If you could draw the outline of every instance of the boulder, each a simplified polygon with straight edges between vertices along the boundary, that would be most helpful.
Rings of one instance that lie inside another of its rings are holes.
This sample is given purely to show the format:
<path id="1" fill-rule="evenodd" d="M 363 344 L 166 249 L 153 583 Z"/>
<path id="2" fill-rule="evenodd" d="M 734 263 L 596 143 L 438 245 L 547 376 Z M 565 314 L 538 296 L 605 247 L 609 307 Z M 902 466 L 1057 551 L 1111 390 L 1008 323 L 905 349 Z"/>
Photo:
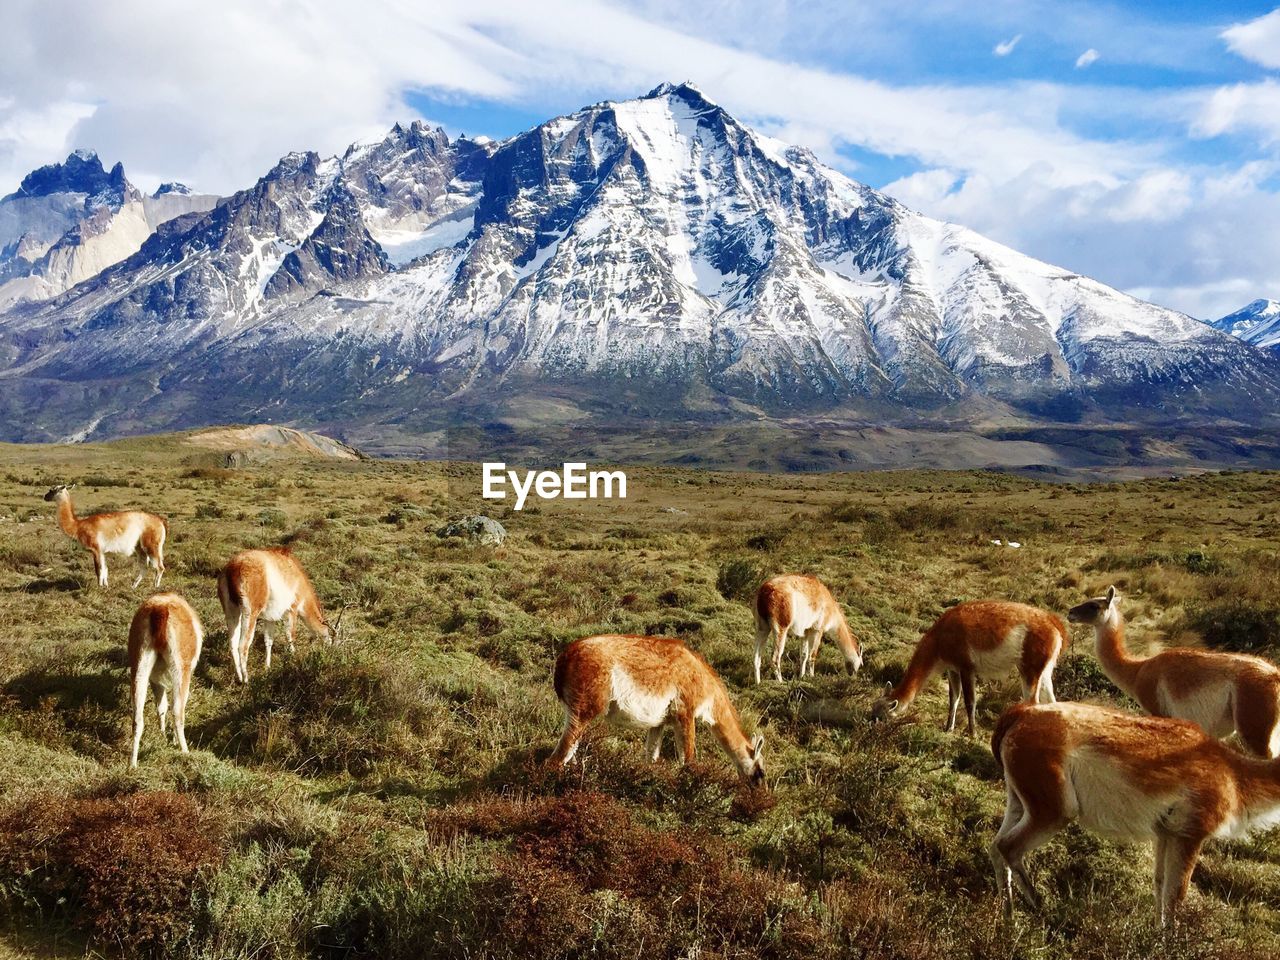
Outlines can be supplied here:
<path id="1" fill-rule="evenodd" d="M 507 535 L 505 528 L 495 520 L 482 515 L 472 515 L 450 521 L 437 531 L 441 538 L 462 537 L 479 544 L 497 546 L 503 543 Z"/>

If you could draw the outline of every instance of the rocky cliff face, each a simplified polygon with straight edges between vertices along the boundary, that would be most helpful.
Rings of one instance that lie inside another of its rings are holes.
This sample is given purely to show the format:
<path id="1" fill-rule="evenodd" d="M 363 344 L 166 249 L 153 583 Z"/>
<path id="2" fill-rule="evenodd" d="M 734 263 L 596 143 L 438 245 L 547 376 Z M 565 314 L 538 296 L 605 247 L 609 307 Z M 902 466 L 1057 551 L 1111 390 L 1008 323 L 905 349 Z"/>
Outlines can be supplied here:
<path id="1" fill-rule="evenodd" d="M 209 211 L 217 200 L 213 196 L 195 194 L 180 184 L 168 184 L 153 196 L 144 196 L 128 181 L 119 162 L 107 173 L 95 153 L 77 150 L 62 163 L 42 167 L 25 178 L 17 191 L 0 201 L 0 311 L 19 302 L 48 300 L 134 254 L 159 225 L 185 213 Z"/>

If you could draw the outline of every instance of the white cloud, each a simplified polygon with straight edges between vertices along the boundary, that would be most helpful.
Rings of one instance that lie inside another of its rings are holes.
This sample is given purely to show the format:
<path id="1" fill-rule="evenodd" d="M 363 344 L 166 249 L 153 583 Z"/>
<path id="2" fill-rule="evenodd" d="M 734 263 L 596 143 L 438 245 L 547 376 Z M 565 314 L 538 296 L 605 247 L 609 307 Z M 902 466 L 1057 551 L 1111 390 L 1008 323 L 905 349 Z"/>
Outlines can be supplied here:
<path id="1" fill-rule="evenodd" d="M 1089 48 L 1079 55 L 1075 62 L 1076 69 L 1083 69 L 1088 67 L 1098 60 L 1100 56 L 1099 52 L 1093 48 Z"/>
<path id="2" fill-rule="evenodd" d="M 1240 56 L 1269 68 L 1280 68 L 1280 7 L 1265 15 L 1244 23 L 1234 25 L 1226 30 L 1221 35 L 1231 50 Z"/>
<path id="3" fill-rule="evenodd" d="M 1018 34 L 1006 41 L 997 43 L 993 50 L 993 54 L 998 57 L 1006 57 L 1013 51 L 1022 38 L 1022 34 Z"/>
<path id="4" fill-rule="evenodd" d="M 1095 278 L 1139 296 L 1207 320 L 1227 314 L 1255 297 L 1280 295 L 1280 195 L 1261 189 L 1263 181 L 1277 172 L 1277 164 L 1255 163 L 1225 174 L 1195 174 L 1162 168 L 1115 187 L 1054 188 L 1031 168 L 1021 177 L 1002 182 L 976 173 L 962 179 L 950 171 L 925 171 L 886 186 L 885 191 L 935 216 L 966 225 L 1016 249 Z"/>
<path id="5" fill-rule="evenodd" d="M 185 8 L 178 38 L 171 8 L 154 0 L 120 0 L 112 5 L 30 0 L 4 6 L 0 21 L 0 86 L 22 110 L 38 113 L 93 90 L 94 115 L 65 125 L 64 146 L 94 146 L 107 159 L 121 158 L 133 176 L 179 177 L 221 192 L 245 185 L 288 150 L 308 147 L 333 153 L 351 140 L 384 129 L 408 112 L 401 99 L 406 88 L 527 103 L 532 89 L 544 100 L 577 105 L 604 96 L 634 95 L 663 80 L 695 77 L 714 98 L 749 118 L 805 127 L 887 154 L 1008 175 L 1044 159 L 1055 182 L 1083 182 L 1138 167 L 1130 149 L 1081 139 L 1054 123 L 1053 93 L 1047 88 L 999 89 L 980 87 L 899 86 L 789 63 L 690 36 L 596 0 L 519 5 L 496 0 L 444 0 L 426 9 L 407 0 L 383 0 L 379 11 L 329 0 L 306 7 L 239 0 Z M 26 171 L 15 162 L 2 172 L 11 180 Z"/>
<path id="6" fill-rule="evenodd" d="M 1280 83 L 1268 78 L 1255 83 L 1241 83 L 1214 89 L 1202 102 L 1192 121 L 1192 133 L 1197 136 L 1211 137 L 1229 133 L 1246 132 L 1254 134 L 1265 144 L 1280 144 Z"/>

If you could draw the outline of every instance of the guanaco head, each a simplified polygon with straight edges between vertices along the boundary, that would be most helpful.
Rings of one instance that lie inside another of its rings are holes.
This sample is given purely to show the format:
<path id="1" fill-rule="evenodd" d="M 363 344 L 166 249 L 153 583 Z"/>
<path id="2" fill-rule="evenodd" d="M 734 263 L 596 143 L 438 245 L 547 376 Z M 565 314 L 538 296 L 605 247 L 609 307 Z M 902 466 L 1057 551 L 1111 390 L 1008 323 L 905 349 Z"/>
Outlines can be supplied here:
<path id="1" fill-rule="evenodd" d="M 1095 626 L 1102 623 L 1114 610 L 1118 610 L 1119 596 L 1114 586 L 1110 586 L 1104 596 L 1090 599 L 1068 610 L 1068 620 L 1073 623 L 1077 623 Z"/>
<path id="2" fill-rule="evenodd" d="M 763 756 L 764 742 L 764 734 L 757 733 L 752 739 L 748 748 L 748 753 L 746 761 L 743 766 L 743 774 L 746 780 L 753 786 L 764 786 L 766 773 Z"/>
<path id="3" fill-rule="evenodd" d="M 887 720 L 897 715 L 901 709 L 901 702 L 892 695 L 893 687 L 891 683 L 886 682 L 884 693 L 873 704 L 871 710 L 871 718 L 873 722 L 879 722 Z"/>
<path id="4" fill-rule="evenodd" d="M 51 488 L 44 496 L 44 501 L 54 501 L 71 489 L 73 485 L 60 484 Z"/>
<path id="5" fill-rule="evenodd" d="M 340 611 L 336 619 L 332 624 L 326 620 L 322 620 L 322 627 L 321 636 L 326 644 L 333 644 L 341 641 L 345 636 L 343 629 L 343 619 L 347 608 L 343 607 Z"/>

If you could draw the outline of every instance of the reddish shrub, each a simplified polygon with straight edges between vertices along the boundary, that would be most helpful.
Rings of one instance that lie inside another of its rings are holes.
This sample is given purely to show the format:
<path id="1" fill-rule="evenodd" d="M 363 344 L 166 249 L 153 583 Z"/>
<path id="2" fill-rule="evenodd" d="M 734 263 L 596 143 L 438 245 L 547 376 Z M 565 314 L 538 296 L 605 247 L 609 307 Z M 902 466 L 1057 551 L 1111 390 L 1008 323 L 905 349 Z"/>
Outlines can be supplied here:
<path id="1" fill-rule="evenodd" d="M 72 799 L 45 793 L 0 813 L 0 880 L 12 909 L 33 909 L 62 915 L 97 940 L 115 946 L 129 955 L 164 954 L 189 933 L 192 917 L 192 894 L 202 871 L 220 864 L 223 854 L 218 831 L 190 798 L 169 792 L 145 792 L 119 797 Z"/>
<path id="2" fill-rule="evenodd" d="M 820 926 L 791 886 L 772 874 L 738 866 L 728 846 L 697 831 L 666 832 L 643 825 L 620 801 L 599 792 L 571 790 L 557 797 L 495 799 L 438 814 L 434 826 L 509 840 L 513 853 L 502 860 L 486 900 L 503 905 L 498 939 L 526 945 L 514 955 L 541 956 L 554 945 L 557 956 L 572 955 L 588 946 L 582 939 L 595 932 L 582 927 L 579 916 L 592 916 L 591 897 L 606 893 L 621 896 L 627 929 L 611 931 L 610 955 L 630 955 L 615 939 L 619 936 L 644 948 L 645 956 L 679 955 L 698 949 L 753 956 L 813 956 L 821 941 Z"/>

